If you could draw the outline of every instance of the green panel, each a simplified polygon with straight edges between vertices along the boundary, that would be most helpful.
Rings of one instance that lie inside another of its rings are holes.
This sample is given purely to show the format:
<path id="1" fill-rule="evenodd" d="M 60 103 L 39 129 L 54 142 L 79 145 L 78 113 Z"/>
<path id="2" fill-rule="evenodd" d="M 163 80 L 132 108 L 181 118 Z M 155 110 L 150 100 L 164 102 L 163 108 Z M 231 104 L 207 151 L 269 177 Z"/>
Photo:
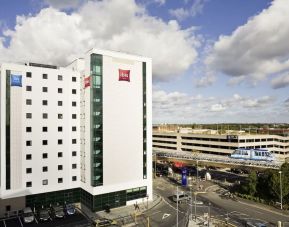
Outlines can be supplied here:
<path id="1" fill-rule="evenodd" d="M 143 178 L 146 179 L 147 177 L 147 141 L 146 143 L 147 137 L 147 133 L 146 126 L 147 128 L 146 119 L 147 112 L 146 107 L 146 62 L 144 62 L 142 63 L 143 79 Z"/>
<path id="2" fill-rule="evenodd" d="M 10 70 L 6 70 L 6 190 L 12 189 L 11 188 L 11 176 L 10 151 L 10 86 Z"/>

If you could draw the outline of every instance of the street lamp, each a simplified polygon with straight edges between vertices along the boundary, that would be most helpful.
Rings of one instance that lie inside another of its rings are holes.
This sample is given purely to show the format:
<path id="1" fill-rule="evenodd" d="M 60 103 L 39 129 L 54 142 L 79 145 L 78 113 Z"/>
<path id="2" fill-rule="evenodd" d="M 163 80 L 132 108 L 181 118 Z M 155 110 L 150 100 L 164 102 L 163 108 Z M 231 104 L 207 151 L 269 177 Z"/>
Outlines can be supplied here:
<path id="1" fill-rule="evenodd" d="M 283 208 L 282 199 L 282 171 L 279 171 L 280 177 L 280 201 L 281 207 L 280 205 L 282 211 Z"/>
<path id="2" fill-rule="evenodd" d="M 208 227 L 210 226 L 210 209 L 211 203 L 209 202 L 208 206 L 209 204 L 209 208 L 207 209 L 209 209 L 208 214 Z"/>
<path id="3" fill-rule="evenodd" d="M 178 187 L 177 185 L 177 206 L 176 213 L 177 211 L 176 220 L 176 227 L 178 227 L 178 206 L 179 200 L 178 202 L 179 198 Z"/>
<path id="4" fill-rule="evenodd" d="M 196 161 L 197 163 L 197 180 L 196 178 L 197 182 L 197 192 L 199 188 L 198 177 L 198 160 Z"/>

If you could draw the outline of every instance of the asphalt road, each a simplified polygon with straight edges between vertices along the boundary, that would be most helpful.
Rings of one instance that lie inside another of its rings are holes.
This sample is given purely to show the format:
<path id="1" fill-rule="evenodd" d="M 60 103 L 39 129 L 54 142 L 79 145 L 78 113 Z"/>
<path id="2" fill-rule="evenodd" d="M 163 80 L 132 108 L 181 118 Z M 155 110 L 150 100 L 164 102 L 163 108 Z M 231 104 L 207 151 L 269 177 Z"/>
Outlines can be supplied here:
<path id="1" fill-rule="evenodd" d="M 204 206 L 197 206 L 197 215 L 202 215 L 210 212 L 211 216 L 220 219 L 226 219 L 238 226 L 244 226 L 245 221 L 260 222 L 265 223 L 269 226 L 276 226 L 277 221 L 289 222 L 289 216 L 280 213 L 280 210 L 275 209 L 271 210 L 266 206 L 261 205 L 257 203 L 252 202 L 243 200 L 238 201 L 234 201 L 230 199 L 221 198 L 215 191 L 218 187 L 211 187 L 211 190 L 204 194 L 199 194 L 196 199 L 204 202 Z M 174 226 L 176 222 L 176 209 L 175 211 L 176 203 L 169 198 L 176 192 L 176 185 L 175 185 L 165 177 L 160 177 L 154 180 L 154 191 L 163 197 L 165 205 L 157 207 L 150 211 L 152 215 L 154 212 L 156 216 L 156 222 L 157 226 Z M 180 204 L 180 211 L 183 216 L 186 213 L 191 211 L 189 204 Z M 167 217 L 168 220 L 159 218 L 165 213 L 169 213 L 171 217 Z M 170 225 L 162 225 L 162 223 L 171 220 Z M 192 208 L 192 212 L 194 215 L 194 205 Z M 183 190 L 187 190 L 185 187 Z"/>

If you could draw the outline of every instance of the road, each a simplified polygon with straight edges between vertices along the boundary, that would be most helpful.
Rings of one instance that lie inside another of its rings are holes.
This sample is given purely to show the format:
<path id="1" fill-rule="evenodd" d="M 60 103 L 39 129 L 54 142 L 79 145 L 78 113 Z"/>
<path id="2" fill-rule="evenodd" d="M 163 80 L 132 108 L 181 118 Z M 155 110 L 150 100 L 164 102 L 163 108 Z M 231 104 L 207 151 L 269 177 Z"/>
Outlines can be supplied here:
<path id="1" fill-rule="evenodd" d="M 277 221 L 289 222 L 289 216 L 281 214 L 280 210 L 274 209 L 271 210 L 267 207 L 257 203 L 244 200 L 236 201 L 222 198 L 215 192 L 218 186 L 213 186 L 207 193 L 198 195 L 196 199 L 204 202 L 204 206 L 197 206 L 197 215 L 201 215 L 209 212 L 209 202 L 210 204 L 210 212 L 212 217 L 223 219 L 228 218 L 226 219 L 238 226 L 243 226 L 246 221 L 260 222 L 265 223 L 269 226 L 276 226 Z M 174 226 L 176 222 L 176 203 L 171 200 L 171 196 L 176 192 L 176 186 L 165 177 L 159 177 L 154 180 L 154 192 L 162 196 L 164 200 L 161 204 L 150 211 L 149 216 L 152 215 L 153 226 Z M 180 204 L 180 210 L 179 215 L 181 220 L 185 214 L 191 211 L 189 204 Z M 166 218 L 164 214 L 170 214 Z M 194 215 L 194 206 L 192 211 Z M 183 190 L 188 190 L 184 188 Z"/>

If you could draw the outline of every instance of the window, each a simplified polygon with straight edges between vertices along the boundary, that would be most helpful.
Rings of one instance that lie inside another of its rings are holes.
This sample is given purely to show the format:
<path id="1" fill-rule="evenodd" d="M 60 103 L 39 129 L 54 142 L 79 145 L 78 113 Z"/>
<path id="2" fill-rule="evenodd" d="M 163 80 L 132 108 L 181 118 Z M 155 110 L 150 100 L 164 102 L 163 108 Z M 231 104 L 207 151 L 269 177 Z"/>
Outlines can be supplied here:
<path id="1" fill-rule="evenodd" d="M 58 75 L 58 80 L 62 81 L 63 80 L 63 76 L 62 75 Z"/>
<path id="2" fill-rule="evenodd" d="M 48 88 L 46 87 L 42 87 L 42 92 L 48 92 Z"/>
<path id="3" fill-rule="evenodd" d="M 26 187 L 32 187 L 32 182 L 30 181 L 28 182 L 26 182 Z"/>
<path id="4" fill-rule="evenodd" d="M 63 128 L 62 127 L 58 127 L 58 132 L 62 132 Z"/>
<path id="5" fill-rule="evenodd" d="M 32 86 L 26 86 L 26 91 L 32 91 Z"/>
<path id="6" fill-rule="evenodd" d="M 63 183 L 63 178 L 58 178 L 58 183 Z"/>
<path id="7" fill-rule="evenodd" d="M 26 119 L 31 119 L 32 117 L 32 113 L 26 113 Z"/>
<path id="8" fill-rule="evenodd" d="M 63 119 L 63 114 L 58 114 L 58 119 Z"/>
<path id="9" fill-rule="evenodd" d="M 77 179 L 77 177 L 76 176 L 72 176 L 72 181 L 76 181 Z"/>
<path id="10" fill-rule="evenodd" d="M 32 155 L 30 154 L 26 154 L 26 160 L 31 160 L 32 159 Z"/>
<path id="11" fill-rule="evenodd" d="M 30 99 L 26 99 L 26 105 L 32 105 L 32 100 Z"/>
<path id="12" fill-rule="evenodd" d="M 44 180 L 42 180 L 42 185 L 48 185 L 48 180 L 46 179 Z"/>
<path id="13" fill-rule="evenodd" d="M 58 170 L 63 170 L 63 166 L 62 165 L 58 165 Z"/>
<path id="14" fill-rule="evenodd" d="M 76 94 L 76 89 L 72 89 L 72 94 Z"/>
<path id="15" fill-rule="evenodd" d="M 58 101 L 58 106 L 62 106 L 63 104 L 63 102 L 62 101 Z"/>
<path id="16" fill-rule="evenodd" d="M 48 170 L 48 168 L 49 167 L 46 166 L 42 167 L 42 171 L 45 172 L 49 171 Z"/>
<path id="17" fill-rule="evenodd" d="M 78 106 L 77 105 L 77 104 L 74 100 L 72 103 L 73 108 L 74 107 Z"/>
<path id="18" fill-rule="evenodd" d="M 63 144 L 63 143 L 62 139 L 59 139 L 58 141 L 58 145 Z"/>
<path id="19" fill-rule="evenodd" d="M 42 140 L 42 145 L 48 145 L 48 140 Z"/>
<path id="20" fill-rule="evenodd" d="M 72 131 L 76 131 L 77 127 L 76 126 L 72 126 Z"/>
<path id="21" fill-rule="evenodd" d="M 32 132 L 32 127 L 26 127 L 26 132 Z"/>
<path id="22" fill-rule="evenodd" d="M 48 153 L 43 153 L 42 156 L 43 159 L 47 159 L 48 157 Z"/>
<path id="23" fill-rule="evenodd" d="M 48 117 L 48 113 L 43 113 L 42 116 L 43 119 L 47 119 Z"/>
<path id="24" fill-rule="evenodd" d="M 48 105 L 48 101 L 46 100 L 42 100 L 42 105 Z"/>
<path id="25" fill-rule="evenodd" d="M 58 152 L 58 157 L 63 157 L 63 153 L 62 152 Z"/>
<path id="26" fill-rule="evenodd" d="M 32 173 L 32 168 L 26 168 L 26 173 L 28 174 Z"/>
<path id="27" fill-rule="evenodd" d="M 72 156 L 76 156 L 77 154 L 77 152 L 76 151 L 72 151 Z"/>
<path id="28" fill-rule="evenodd" d="M 62 88 L 58 88 L 58 93 L 63 93 L 63 89 Z"/>
<path id="29" fill-rule="evenodd" d="M 32 73 L 30 72 L 26 72 L 26 76 L 27 78 L 31 78 L 32 77 Z"/>
<path id="30" fill-rule="evenodd" d="M 76 114 L 72 114 L 72 119 L 77 119 L 77 115 Z"/>
<path id="31" fill-rule="evenodd" d="M 77 168 L 77 164 L 72 164 L 72 169 L 76 169 Z"/>
<path id="32" fill-rule="evenodd" d="M 76 139 L 72 139 L 72 144 L 76 144 L 77 142 L 77 140 Z"/>
<path id="33" fill-rule="evenodd" d="M 48 79 L 48 75 L 47 74 L 43 74 L 42 77 L 44 79 Z"/>
<path id="34" fill-rule="evenodd" d="M 76 82 L 76 77 L 72 77 L 72 82 Z"/>
<path id="35" fill-rule="evenodd" d="M 26 146 L 32 146 L 32 141 L 30 140 L 31 141 L 26 141 Z"/>

